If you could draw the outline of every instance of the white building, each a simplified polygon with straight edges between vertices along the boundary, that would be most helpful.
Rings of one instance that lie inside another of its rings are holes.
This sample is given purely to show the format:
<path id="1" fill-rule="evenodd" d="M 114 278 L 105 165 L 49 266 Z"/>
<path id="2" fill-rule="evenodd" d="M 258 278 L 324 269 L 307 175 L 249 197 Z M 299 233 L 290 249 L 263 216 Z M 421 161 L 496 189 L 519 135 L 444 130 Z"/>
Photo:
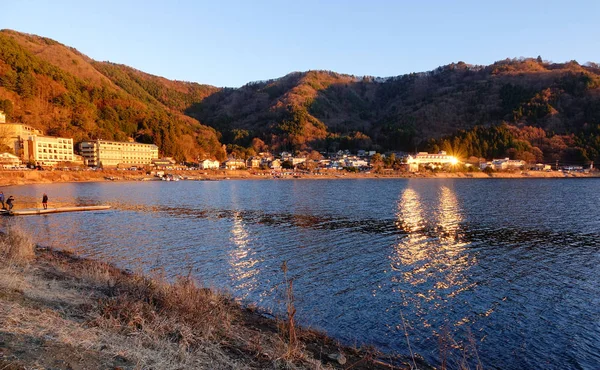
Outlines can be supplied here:
<path id="1" fill-rule="evenodd" d="M 361 159 L 346 159 L 345 162 L 345 167 L 354 167 L 356 168 L 367 167 L 369 166 L 369 162 L 367 160 Z"/>
<path id="2" fill-rule="evenodd" d="M 205 159 L 199 163 L 199 168 L 202 169 L 218 169 L 220 165 L 220 162 L 216 160 Z"/>
<path id="3" fill-rule="evenodd" d="M 73 138 L 66 138 L 34 135 L 29 137 L 24 143 L 23 148 L 23 155 L 24 161 L 34 162 L 36 165 L 47 166 L 55 166 L 59 163 L 70 162 L 74 162 L 73 142 Z"/>
<path id="4" fill-rule="evenodd" d="M 328 169 L 341 170 L 343 169 L 346 163 L 344 159 L 339 159 L 341 160 L 334 160 L 330 161 L 326 168 Z"/>
<path id="5" fill-rule="evenodd" d="M 101 140 L 94 140 L 80 143 L 80 151 L 88 166 L 93 166 L 116 167 L 120 165 L 125 166 L 142 165 L 140 166 L 152 164 L 152 161 L 158 159 L 158 147 L 153 144 L 148 144 L 133 142 L 121 142 Z"/>
<path id="6" fill-rule="evenodd" d="M 510 160 L 509 158 L 506 158 L 502 159 L 493 159 L 491 165 L 495 170 L 501 170 L 516 169 L 521 168 L 525 166 L 526 162 L 522 160 Z"/>
<path id="7" fill-rule="evenodd" d="M 18 157 L 12 154 L 8 153 L 0 153 L 0 169 L 8 169 L 18 167 L 22 164 Z"/>
<path id="8" fill-rule="evenodd" d="M 551 171 L 551 165 L 549 164 L 537 163 L 536 165 L 535 163 L 534 169 L 540 171 Z"/>
<path id="9" fill-rule="evenodd" d="M 290 161 L 293 166 L 295 166 L 302 163 L 306 162 L 306 158 L 302 157 L 291 157 L 287 160 Z"/>
<path id="10" fill-rule="evenodd" d="M 425 152 L 419 152 L 416 156 L 408 155 L 407 158 L 407 163 L 409 166 L 409 171 L 414 172 L 419 171 L 419 165 L 434 166 L 454 165 L 458 163 L 458 159 L 456 157 L 448 155 L 445 151 L 441 151 L 437 154 L 432 154 Z"/>
<path id="11" fill-rule="evenodd" d="M 493 166 L 491 161 L 487 161 L 489 162 L 481 162 L 479 166 L 481 170 L 485 170 L 487 168 L 492 168 L 493 170 Z"/>
<path id="12" fill-rule="evenodd" d="M 151 161 L 152 165 L 157 169 L 163 169 L 170 170 L 177 169 L 177 162 L 171 157 L 167 157 L 163 158 L 156 158 Z"/>
<path id="13" fill-rule="evenodd" d="M 246 167 L 246 165 L 245 161 L 241 159 L 232 158 L 225 161 L 225 168 L 229 170 L 231 170 L 242 169 Z"/>
<path id="14" fill-rule="evenodd" d="M 258 157 L 251 157 L 253 158 L 249 158 L 246 162 L 246 166 L 249 168 L 258 168 L 261 166 L 262 162 L 262 158 Z"/>
<path id="15" fill-rule="evenodd" d="M 273 159 L 269 164 L 269 168 L 277 170 L 281 169 L 281 160 L 279 159 Z"/>

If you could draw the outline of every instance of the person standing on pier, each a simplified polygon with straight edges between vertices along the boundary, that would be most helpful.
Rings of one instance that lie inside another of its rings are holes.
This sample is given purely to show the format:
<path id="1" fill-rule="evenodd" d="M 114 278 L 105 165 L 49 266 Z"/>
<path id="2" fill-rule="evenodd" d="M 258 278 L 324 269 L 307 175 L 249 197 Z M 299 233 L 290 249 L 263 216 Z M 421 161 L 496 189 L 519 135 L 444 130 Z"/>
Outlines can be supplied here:
<path id="1" fill-rule="evenodd" d="M 2 206 L 3 211 L 5 208 L 6 210 L 5 201 L 4 195 L 2 191 L 0 191 L 0 202 Z"/>
<path id="2" fill-rule="evenodd" d="M 12 195 L 7 199 L 6 204 L 7 204 L 9 208 L 8 209 L 9 211 L 12 210 L 13 206 L 14 197 Z"/>
<path id="3" fill-rule="evenodd" d="M 47 209 L 48 197 L 46 193 L 44 193 L 42 199 L 43 208 L 46 209 Z"/>

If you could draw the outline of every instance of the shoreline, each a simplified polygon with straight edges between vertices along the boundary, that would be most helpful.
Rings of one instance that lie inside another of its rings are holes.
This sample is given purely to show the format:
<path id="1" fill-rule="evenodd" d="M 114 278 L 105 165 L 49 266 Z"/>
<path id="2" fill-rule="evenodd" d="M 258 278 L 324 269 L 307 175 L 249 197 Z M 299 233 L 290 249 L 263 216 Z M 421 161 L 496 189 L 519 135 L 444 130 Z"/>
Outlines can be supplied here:
<path id="1" fill-rule="evenodd" d="M 424 172 L 412 173 L 404 172 L 382 173 L 364 173 L 334 172 L 319 174 L 299 174 L 295 176 L 290 175 L 274 178 L 269 171 L 229 170 L 194 170 L 190 171 L 166 171 L 172 174 L 182 176 L 187 181 L 234 180 L 309 180 L 366 179 L 524 179 L 577 178 L 600 178 L 600 171 L 589 173 L 553 171 L 549 172 L 536 171 L 493 172 L 489 174 L 482 172 Z M 157 178 L 142 171 L 113 170 L 95 171 L 40 171 L 34 170 L 26 171 L 4 170 L 0 172 L 0 187 L 7 186 L 36 184 L 82 182 L 145 181 L 157 181 Z"/>
<path id="2" fill-rule="evenodd" d="M 6 234 L 0 233 L 1 243 L 20 233 L 16 239 L 19 250 L 15 259 L 0 245 L 0 367 L 4 369 L 38 368 L 42 367 L 78 369 L 97 368 L 122 369 L 152 368 L 171 369 L 187 368 L 252 369 L 277 368 L 308 369 L 409 369 L 411 360 L 400 356 L 386 356 L 369 347 L 355 348 L 340 344 L 337 340 L 317 331 L 298 327 L 284 318 L 269 318 L 250 308 L 241 306 L 228 296 L 199 286 L 188 276 L 168 281 L 163 277 L 149 277 L 144 274 L 128 272 L 103 262 L 80 257 L 70 252 L 34 246 L 22 232 L 8 230 Z M 431 368 L 417 359 L 420 368 Z"/>

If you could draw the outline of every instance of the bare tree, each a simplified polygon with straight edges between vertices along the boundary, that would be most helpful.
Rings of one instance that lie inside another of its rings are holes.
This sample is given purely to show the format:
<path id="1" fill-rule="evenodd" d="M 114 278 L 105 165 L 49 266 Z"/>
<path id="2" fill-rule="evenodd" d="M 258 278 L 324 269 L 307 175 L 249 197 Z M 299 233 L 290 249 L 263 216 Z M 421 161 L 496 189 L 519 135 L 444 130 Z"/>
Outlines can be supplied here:
<path id="1" fill-rule="evenodd" d="M 14 143 L 15 139 L 14 132 L 10 125 L 4 124 L 0 124 L 0 152 L 8 152 L 14 154 L 15 147 Z"/>

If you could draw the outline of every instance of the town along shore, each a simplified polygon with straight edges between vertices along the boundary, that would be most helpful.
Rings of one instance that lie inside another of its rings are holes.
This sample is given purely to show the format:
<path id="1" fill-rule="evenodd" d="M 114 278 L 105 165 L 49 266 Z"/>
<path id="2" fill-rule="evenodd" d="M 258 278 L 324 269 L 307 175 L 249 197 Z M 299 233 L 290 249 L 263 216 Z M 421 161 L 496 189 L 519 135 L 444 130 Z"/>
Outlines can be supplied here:
<path id="1" fill-rule="evenodd" d="M 480 171 L 470 172 L 441 172 L 423 171 L 419 172 L 391 171 L 385 171 L 377 172 L 373 171 L 361 172 L 333 171 L 324 171 L 317 173 L 296 172 L 292 171 L 244 170 L 192 170 L 186 171 L 179 170 L 175 171 L 161 171 L 170 174 L 176 175 L 185 180 L 219 180 L 242 179 L 339 179 L 384 178 L 571 178 L 600 177 L 600 172 L 596 171 L 591 173 L 555 171 L 524 171 L 520 170 L 488 173 Z M 161 180 L 155 175 L 156 171 L 103 169 L 105 170 L 55 170 L 51 171 L 25 170 L 8 170 L 0 171 L 0 186 L 21 185 L 42 183 L 73 182 L 116 181 L 144 181 Z"/>

